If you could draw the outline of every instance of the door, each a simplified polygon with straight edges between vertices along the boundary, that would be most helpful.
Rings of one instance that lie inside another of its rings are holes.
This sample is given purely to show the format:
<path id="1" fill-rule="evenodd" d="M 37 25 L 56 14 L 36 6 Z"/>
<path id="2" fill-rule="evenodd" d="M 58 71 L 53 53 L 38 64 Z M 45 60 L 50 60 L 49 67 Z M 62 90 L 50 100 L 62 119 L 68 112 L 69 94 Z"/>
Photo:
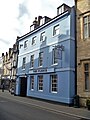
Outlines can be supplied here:
<path id="1" fill-rule="evenodd" d="M 21 81 L 20 92 L 20 96 L 26 96 L 27 92 L 27 77 L 21 77 Z"/>

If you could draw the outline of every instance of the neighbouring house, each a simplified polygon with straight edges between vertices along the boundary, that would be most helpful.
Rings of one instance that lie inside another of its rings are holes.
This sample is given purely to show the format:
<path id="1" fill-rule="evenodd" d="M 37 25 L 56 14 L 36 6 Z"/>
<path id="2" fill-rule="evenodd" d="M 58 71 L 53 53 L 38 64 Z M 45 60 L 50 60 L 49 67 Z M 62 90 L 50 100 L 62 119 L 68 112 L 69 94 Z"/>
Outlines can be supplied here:
<path id="1" fill-rule="evenodd" d="M 4 83 L 5 84 L 5 88 L 8 89 L 10 85 L 11 75 L 11 66 L 12 52 L 12 47 L 11 49 L 10 47 L 8 52 L 5 53 L 7 54 L 2 53 L 3 65 L 3 74 L 1 76 L 1 84 Z"/>
<path id="2" fill-rule="evenodd" d="M 9 48 L 9 51 L 5 53 L 7 54 L 2 53 L 2 58 L 1 56 L 2 60 L 2 71 L 3 69 L 1 76 L 1 85 L 4 81 L 5 87 L 7 89 L 12 88 L 12 86 L 15 90 L 16 84 L 16 75 L 17 65 L 18 51 L 18 41 L 17 43 L 18 38 L 18 36 L 15 43 L 13 46 L 13 48 Z"/>
<path id="3" fill-rule="evenodd" d="M 77 38 L 76 36 L 77 42 L 77 93 L 80 97 L 80 105 L 82 106 L 86 106 L 86 99 L 89 98 L 90 98 L 90 0 L 75 0 L 76 12 L 76 34 Z"/>

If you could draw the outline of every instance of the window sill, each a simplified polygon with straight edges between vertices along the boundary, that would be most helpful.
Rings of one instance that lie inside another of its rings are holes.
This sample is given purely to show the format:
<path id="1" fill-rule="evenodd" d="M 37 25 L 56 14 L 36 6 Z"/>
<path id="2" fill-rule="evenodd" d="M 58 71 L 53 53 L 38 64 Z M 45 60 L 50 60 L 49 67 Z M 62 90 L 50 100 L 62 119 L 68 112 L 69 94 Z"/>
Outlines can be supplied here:
<path id="1" fill-rule="evenodd" d="M 33 46 L 37 45 L 35 44 L 37 43 L 33 44 L 31 45 Z"/>
<path id="2" fill-rule="evenodd" d="M 90 41 L 90 37 L 86 38 L 83 38 L 84 41 Z"/>
<path id="3" fill-rule="evenodd" d="M 23 49 L 26 50 L 28 48 L 26 47 Z"/>
<path id="4" fill-rule="evenodd" d="M 57 94 L 57 92 L 51 91 L 51 93 Z"/>
<path id="5" fill-rule="evenodd" d="M 38 90 L 39 92 L 43 92 L 43 90 Z"/>
<path id="6" fill-rule="evenodd" d="M 38 68 L 42 68 L 44 66 L 38 66 Z"/>
<path id="7" fill-rule="evenodd" d="M 90 90 L 84 90 L 84 92 L 90 92 Z"/>
<path id="8" fill-rule="evenodd" d="M 35 68 L 33 67 L 28 68 L 31 70 Z"/>
<path id="9" fill-rule="evenodd" d="M 53 37 L 57 37 L 61 34 L 56 34 L 51 37 L 55 38 Z"/>
<path id="10" fill-rule="evenodd" d="M 26 68 L 22 69 L 24 72 L 25 69 Z"/>
<path id="11" fill-rule="evenodd" d="M 34 89 L 31 89 L 31 91 L 34 91 Z"/>
<path id="12" fill-rule="evenodd" d="M 50 66 L 57 66 L 59 64 L 57 63 L 53 64 Z"/>

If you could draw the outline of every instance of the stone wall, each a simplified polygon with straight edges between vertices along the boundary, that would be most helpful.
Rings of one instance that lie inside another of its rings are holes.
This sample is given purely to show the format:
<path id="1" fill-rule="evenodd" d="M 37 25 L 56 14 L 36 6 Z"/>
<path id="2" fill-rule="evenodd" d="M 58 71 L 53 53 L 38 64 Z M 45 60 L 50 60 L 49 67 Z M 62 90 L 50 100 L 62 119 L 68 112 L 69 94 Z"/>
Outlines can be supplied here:
<path id="1" fill-rule="evenodd" d="M 80 103 L 83 107 L 84 106 L 86 105 L 85 101 L 86 103 L 86 98 L 89 97 L 90 97 L 90 91 L 85 91 L 85 81 L 84 77 L 85 79 L 84 72 L 84 63 L 89 63 L 90 65 L 90 38 L 84 39 L 83 34 L 83 17 L 89 15 L 90 15 L 90 0 L 76 0 L 76 11 L 77 9 L 76 13 L 77 25 L 76 23 L 77 27 L 76 33 L 77 37 L 77 93 L 80 97 Z M 90 76 L 89 77 L 90 79 Z"/>

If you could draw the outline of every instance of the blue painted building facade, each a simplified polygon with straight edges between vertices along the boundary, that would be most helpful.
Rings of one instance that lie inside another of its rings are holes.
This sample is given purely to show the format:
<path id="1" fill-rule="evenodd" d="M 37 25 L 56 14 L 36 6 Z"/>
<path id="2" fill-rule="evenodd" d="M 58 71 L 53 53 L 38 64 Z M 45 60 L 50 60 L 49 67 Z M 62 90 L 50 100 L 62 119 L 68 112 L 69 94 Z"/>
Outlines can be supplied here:
<path id="1" fill-rule="evenodd" d="M 74 96 L 75 94 L 75 12 L 74 7 L 70 8 L 64 4 L 63 5 L 57 8 L 57 16 L 52 19 L 50 19 L 46 17 L 41 18 L 38 27 L 34 29 L 34 28 L 28 33 L 22 36 L 18 39 L 19 45 L 18 66 L 17 70 L 16 91 L 16 95 L 27 96 L 44 99 L 47 100 L 55 101 L 68 104 L 71 104 Z M 64 8 L 64 7 L 68 9 L 63 9 L 60 13 L 59 9 Z M 46 18 L 49 21 L 45 22 Z M 34 23 L 31 27 L 33 27 Z"/>

